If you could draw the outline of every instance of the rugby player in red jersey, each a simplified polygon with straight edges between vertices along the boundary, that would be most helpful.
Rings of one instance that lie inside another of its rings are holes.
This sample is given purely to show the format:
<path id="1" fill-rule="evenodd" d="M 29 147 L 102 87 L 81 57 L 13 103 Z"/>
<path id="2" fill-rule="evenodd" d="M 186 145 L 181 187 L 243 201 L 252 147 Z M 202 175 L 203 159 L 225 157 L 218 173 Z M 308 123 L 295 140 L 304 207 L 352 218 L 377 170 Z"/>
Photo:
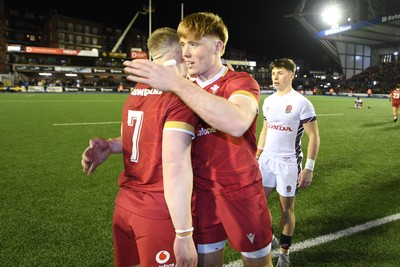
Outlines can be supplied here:
<path id="1" fill-rule="evenodd" d="M 161 90 L 172 91 L 182 99 L 201 119 L 196 131 L 196 136 L 193 146 L 194 190 L 196 195 L 195 218 L 195 238 L 199 255 L 199 266 L 222 266 L 224 248 L 227 240 L 233 249 L 240 251 L 245 266 L 272 266 L 271 247 L 272 234 L 268 207 L 261 181 L 261 175 L 255 155 L 256 151 L 256 123 L 260 93 L 259 84 L 246 72 L 236 72 L 223 65 L 222 59 L 228 39 L 228 30 L 222 19 L 216 15 L 205 11 L 186 16 L 180 23 L 178 29 L 183 56 L 188 68 L 188 72 L 193 79 L 186 79 L 180 76 L 174 68 L 159 66 L 147 60 L 137 60 L 125 62 L 125 70 L 129 80 L 146 83 Z"/>
<path id="2" fill-rule="evenodd" d="M 90 174 L 113 153 L 123 153 L 124 167 L 118 179 L 120 189 L 116 198 L 113 220 L 114 252 L 115 266 L 160 266 L 171 267 L 187 266 L 196 267 L 198 256 L 192 235 L 193 231 L 191 203 L 192 199 L 193 176 L 191 160 L 191 145 L 197 120 L 195 114 L 173 93 L 160 91 L 145 84 L 137 84 L 128 97 L 122 111 L 121 137 L 106 140 L 100 138 L 90 139 L 90 145 L 84 152 L 82 156 L 83 171 Z M 183 62 L 176 29 L 160 28 L 153 33 L 147 43 L 155 64 L 163 64 L 169 60 L 173 59 L 179 64 Z"/>
<path id="3" fill-rule="evenodd" d="M 393 121 L 396 122 L 397 122 L 398 118 L 398 113 L 400 106 L 400 84 L 399 82 L 396 86 L 396 88 L 392 90 L 391 91 L 389 95 L 389 101 L 391 101 L 392 105 Z"/>

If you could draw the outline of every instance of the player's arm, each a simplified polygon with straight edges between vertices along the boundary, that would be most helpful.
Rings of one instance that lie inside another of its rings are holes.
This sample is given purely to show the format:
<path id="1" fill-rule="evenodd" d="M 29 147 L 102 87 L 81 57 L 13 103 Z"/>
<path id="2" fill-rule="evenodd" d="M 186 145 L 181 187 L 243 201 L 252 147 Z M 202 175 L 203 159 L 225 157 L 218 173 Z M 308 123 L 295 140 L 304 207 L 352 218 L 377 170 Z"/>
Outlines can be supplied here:
<path id="1" fill-rule="evenodd" d="M 263 126 L 261 130 L 259 135 L 257 147 L 256 158 L 258 159 L 263 151 L 267 135 L 267 130 L 268 124 L 267 120 L 264 120 L 263 122 Z"/>
<path id="2" fill-rule="evenodd" d="M 303 124 L 306 133 L 309 139 L 307 150 L 307 158 L 305 166 L 299 176 L 299 187 L 306 187 L 310 186 L 312 181 L 313 177 L 314 164 L 317 158 L 320 145 L 320 140 L 318 127 L 316 119 L 315 121 L 310 122 Z"/>
<path id="3" fill-rule="evenodd" d="M 181 79 L 173 86 L 173 90 L 183 101 L 187 105 L 205 121 L 212 126 L 221 131 L 234 136 L 241 136 L 248 130 L 254 119 L 258 111 L 258 103 L 249 97 L 238 95 L 234 95 L 229 98 L 229 100 L 209 93 L 188 80 Z"/>
<path id="4" fill-rule="evenodd" d="M 304 124 L 304 129 L 309 139 L 307 151 L 307 158 L 314 160 L 318 159 L 317 158 L 318 153 L 320 145 L 320 137 L 317 122 L 316 120 L 311 122 L 307 123 Z"/>
<path id="5" fill-rule="evenodd" d="M 163 132 L 162 151 L 163 171 L 164 193 L 166 201 L 175 230 L 177 232 L 174 244 L 174 250 L 178 266 L 197 266 L 197 253 L 192 236 L 193 232 L 192 227 L 191 200 L 193 185 L 193 178 L 191 160 L 191 148 L 192 136 L 186 133 L 173 130 L 169 130 Z"/>

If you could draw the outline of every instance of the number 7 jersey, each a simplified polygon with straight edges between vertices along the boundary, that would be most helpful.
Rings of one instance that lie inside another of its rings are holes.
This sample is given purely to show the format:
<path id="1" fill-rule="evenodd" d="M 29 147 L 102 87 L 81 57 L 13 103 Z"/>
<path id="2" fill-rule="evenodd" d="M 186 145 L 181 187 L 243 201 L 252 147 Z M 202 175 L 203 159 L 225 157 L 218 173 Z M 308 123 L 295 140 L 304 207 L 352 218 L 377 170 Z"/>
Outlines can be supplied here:
<path id="1" fill-rule="evenodd" d="M 186 132 L 194 137 L 194 131 L 197 121 L 197 117 L 175 94 L 154 89 L 142 84 L 138 84 L 131 92 L 124 105 L 122 115 L 122 141 L 123 147 L 124 169 L 119 176 L 118 183 L 120 187 L 137 191 L 144 191 L 163 192 L 162 163 L 162 139 L 163 131 L 168 130 Z"/>

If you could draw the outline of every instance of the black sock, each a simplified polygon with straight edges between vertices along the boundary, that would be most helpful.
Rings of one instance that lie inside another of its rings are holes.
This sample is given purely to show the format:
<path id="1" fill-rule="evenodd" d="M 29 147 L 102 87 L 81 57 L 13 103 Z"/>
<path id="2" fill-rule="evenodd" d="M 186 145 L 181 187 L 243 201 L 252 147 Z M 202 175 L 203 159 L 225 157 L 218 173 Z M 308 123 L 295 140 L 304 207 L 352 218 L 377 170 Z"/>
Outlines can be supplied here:
<path id="1" fill-rule="evenodd" d="M 291 245 L 291 236 L 287 236 L 282 233 L 281 232 L 280 239 L 280 243 L 282 248 L 285 249 L 289 249 Z"/>

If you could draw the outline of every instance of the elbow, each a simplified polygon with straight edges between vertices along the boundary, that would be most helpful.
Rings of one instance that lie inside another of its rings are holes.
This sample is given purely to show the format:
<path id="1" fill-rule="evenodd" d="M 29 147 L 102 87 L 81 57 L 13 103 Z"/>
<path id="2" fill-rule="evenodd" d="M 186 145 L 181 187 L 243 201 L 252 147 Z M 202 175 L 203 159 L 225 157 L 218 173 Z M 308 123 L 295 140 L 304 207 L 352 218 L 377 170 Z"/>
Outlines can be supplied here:
<path id="1" fill-rule="evenodd" d="M 249 128 L 249 125 L 242 123 L 244 124 L 231 125 L 234 127 L 231 127 L 227 133 L 235 137 L 240 137 L 244 135 Z"/>
<path id="2" fill-rule="evenodd" d="M 241 137 L 244 133 L 245 132 L 240 132 L 236 131 L 228 134 L 232 135 L 230 136 L 237 137 Z"/>
<path id="3" fill-rule="evenodd" d="M 233 132 L 229 134 L 235 137 L 240 137 L 244 135 L 246 131 L 246 130 L 243 131 L 237 130 L 233 131 L 231 131 Z"/>

